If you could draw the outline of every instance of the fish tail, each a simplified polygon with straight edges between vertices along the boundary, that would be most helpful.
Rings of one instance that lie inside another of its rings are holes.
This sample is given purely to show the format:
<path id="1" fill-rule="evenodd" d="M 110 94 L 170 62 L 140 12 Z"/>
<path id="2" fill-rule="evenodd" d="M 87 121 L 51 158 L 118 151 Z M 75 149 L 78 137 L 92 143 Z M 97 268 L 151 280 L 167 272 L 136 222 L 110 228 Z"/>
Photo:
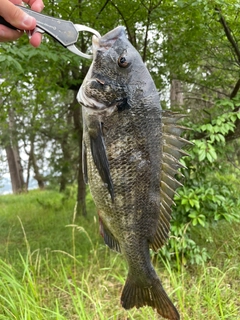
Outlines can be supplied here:
<path id="1" fill-rule="evenodd" d="M 134 307 L 139 308 L 145 306 L 150 306 L 154 309 L 157 309 L 157 312 L 163 317 L 172 320 L 179 320 L 180 316 L 177 310 L 167 295 L 163 288 L 159 279 L 154 279 L 152 286 L 146 287 L 140 286 L 132 281 L 129 275 L 124 286 L 121 297 L 121 303 L 124 309 L 130 309 Z"/>

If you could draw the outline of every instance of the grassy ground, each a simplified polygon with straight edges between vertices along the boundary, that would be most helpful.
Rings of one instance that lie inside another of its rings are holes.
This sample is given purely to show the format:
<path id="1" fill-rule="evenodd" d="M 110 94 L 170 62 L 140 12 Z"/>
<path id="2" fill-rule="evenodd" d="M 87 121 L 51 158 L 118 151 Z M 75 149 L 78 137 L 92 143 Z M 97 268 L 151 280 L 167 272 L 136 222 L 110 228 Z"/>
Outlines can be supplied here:
<path id="1" fill-rule="evenodd" d="M 77 319 L 86 320 L 126 320 L 161 319 L 151 308 L 133 309 L 127 312 L 121 308 L 119 301 L 122 286 L 125 280 L 127 272 L 127 267 L 121 255 L 111 252 L 103 243 L 98 231 L 98 223 L 95 209 L 90 199 L 88 199 L 89 216 L 85 218 L 74 217 L 74 198 L 65 199 L 62 195 L 52 191 L 34 191 L 25 195 L 13 196 L 0 196 L 0 319 L 38 320 L 42 319 L 71 320 Z M 175 268 L 162 261 L 156 261 L 157 271 L 161 278 L 165 288 L 181 313 L 181 318 L 187 320 L 195 320 L 240 319 L 240 300 L 239 296 L 240 280 L 240 225 L 232 225 L 222 222 L 206 232 L 211 240 L 207 245 L 211 253 L 212 258 L 205 266 L 179 266 Z"/>

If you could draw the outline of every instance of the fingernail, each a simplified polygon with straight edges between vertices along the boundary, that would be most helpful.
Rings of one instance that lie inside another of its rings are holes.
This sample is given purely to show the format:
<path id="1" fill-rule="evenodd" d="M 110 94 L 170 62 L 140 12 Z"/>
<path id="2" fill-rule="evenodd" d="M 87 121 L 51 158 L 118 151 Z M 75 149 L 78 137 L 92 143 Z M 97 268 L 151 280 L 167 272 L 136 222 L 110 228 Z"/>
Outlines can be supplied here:
<path id="1" fill-rule="evenodd" d="M 27 14 L 25 14 L 22 22 L 22 26 L 25 28 L 32 28 L 34 23 L 35 23 L 36 19 L 35 21 L 35 18 L 32 17 Z"/>

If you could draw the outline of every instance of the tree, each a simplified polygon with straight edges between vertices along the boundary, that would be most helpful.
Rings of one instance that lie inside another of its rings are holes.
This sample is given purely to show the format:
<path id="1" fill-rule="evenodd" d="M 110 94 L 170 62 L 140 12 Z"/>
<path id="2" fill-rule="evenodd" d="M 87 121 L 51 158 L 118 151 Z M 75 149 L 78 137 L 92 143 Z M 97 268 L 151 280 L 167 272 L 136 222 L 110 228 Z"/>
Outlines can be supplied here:
<path id="1" fill-rule="evenodd" d="M 84 1 L 46 1 L 44 13 L 93 27 L 103 34 L 120 24 L 125 26 L 129 39 L 139 52 L 147 65 L 161 94 L 162 107 L 188 114 L 188 126 L 195 129 L 194 133 L 186 133 L 187 137 L 200 144 L 198 150 L 200 154 L 193 151 L 191 170 L 184 173 L 188 176 L 184 183 L 189 186 L 188 192 L 193 184 L 192 174 L 198 172 L 204 181 L 208 181 L 209 172 L 202 170 L 208 167 L 210 171 L 218 167 L 220 159 L 230 171 L 239 164 L 239 153 L 235 154 L 232 146 L 239 146 L 240 126 L 238 96 L 240 86 L 239 73 L 240 56 L 239 52 L 239 5 L 237 1 L 209 1 L 205 0 L 195 1 L 186 0 L 168 1 L 155 0 L 117 1 L 112 0 Z M 16 43 L 1 44 L 0 50 L 1 77 L 3 81 L 0 88 L 2 101 L 12 101 L 9 105 L 14 111 L 15 124 L 14 137 L 20 149 L 20 156 L 25 150 L 28 157 L 27 163 L 21 162 L 28 183 L 32 170 L 40 188 L 49 183 L 58 185 L 60 191 L 64 191 L 68 185 L 75 182 L 79 185 L 77 198 L 79 211 L 85 214 L 85 186 L 82 179 L 81 156 L 81 140 L 82 136 L 81 109 L 76 100 L 76 95 L 87 72 L 90 62 L 74 55 L 46 36 L 40 48 L 36 50 L 30 47 L 26 38 L 22 38 Z M 78 47 L 85 52 L 91 43 L 91 35 L 83 33 L 79 35 Z M 10 109 L 2 102 L 2 137 L 7 129 L 5 125 Z M 210 132 L 216 130 L 216 120 L 220 123 L 218 132 Z M 231 167 L 228 159 L 231 159 Z"/>

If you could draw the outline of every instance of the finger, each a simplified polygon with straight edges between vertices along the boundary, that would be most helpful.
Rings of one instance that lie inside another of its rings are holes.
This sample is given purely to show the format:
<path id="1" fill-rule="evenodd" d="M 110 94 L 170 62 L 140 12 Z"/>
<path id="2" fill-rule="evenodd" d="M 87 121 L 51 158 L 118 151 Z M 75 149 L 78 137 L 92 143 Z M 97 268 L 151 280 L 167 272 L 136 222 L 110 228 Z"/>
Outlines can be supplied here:
<path id="1" fill-rule="evenodd" d="M 11 2 L 7 0 L 1 0 L 3 3 L 0 8 L 0 15 L 7 21 L 17 28 L 21 30 L 31 30 L 35 28 L 36 26 L 36 22 L 35 18 L 31 17 L 20 9 L 21 8 L 17 7 Z"/>
<path id="2" fill-rule="evenodd" d="M 41 44 L 42 36 L 39 32 L 37 32 L 33 34 L 30 40 L 30 44 L 35 47 L 37 47 Z"/>
<path id="3" fill-rule="evenodd" d="M 28 4 L 29 6 L 30 4 L 31 9 L 35 11 L 40 12 L 43 10 L 44 6 L 43 1 L 41 0 L 24 0 L 24 2 Z"/>
<path id="4" fill-rule="evenodd" d="M 43 10 L 44 6 L 44 4 L 42 0 L 22 0 L 24 1 L 18 0 L 11 0 L 12 3 L 16 4 L 21 5 L 22 3 L 23 2 L 27 4 L 31 7 L 31 9 L 35 11 L 40 12 Z"/>
<path id="5" fill-rule="evenodd" d="M 0 25 L 0 42 L 12 41 L 16 40 L 22 36 L 23 32 L 24 31 L 21 31 L 13 30 L 2 25 Z"/>

